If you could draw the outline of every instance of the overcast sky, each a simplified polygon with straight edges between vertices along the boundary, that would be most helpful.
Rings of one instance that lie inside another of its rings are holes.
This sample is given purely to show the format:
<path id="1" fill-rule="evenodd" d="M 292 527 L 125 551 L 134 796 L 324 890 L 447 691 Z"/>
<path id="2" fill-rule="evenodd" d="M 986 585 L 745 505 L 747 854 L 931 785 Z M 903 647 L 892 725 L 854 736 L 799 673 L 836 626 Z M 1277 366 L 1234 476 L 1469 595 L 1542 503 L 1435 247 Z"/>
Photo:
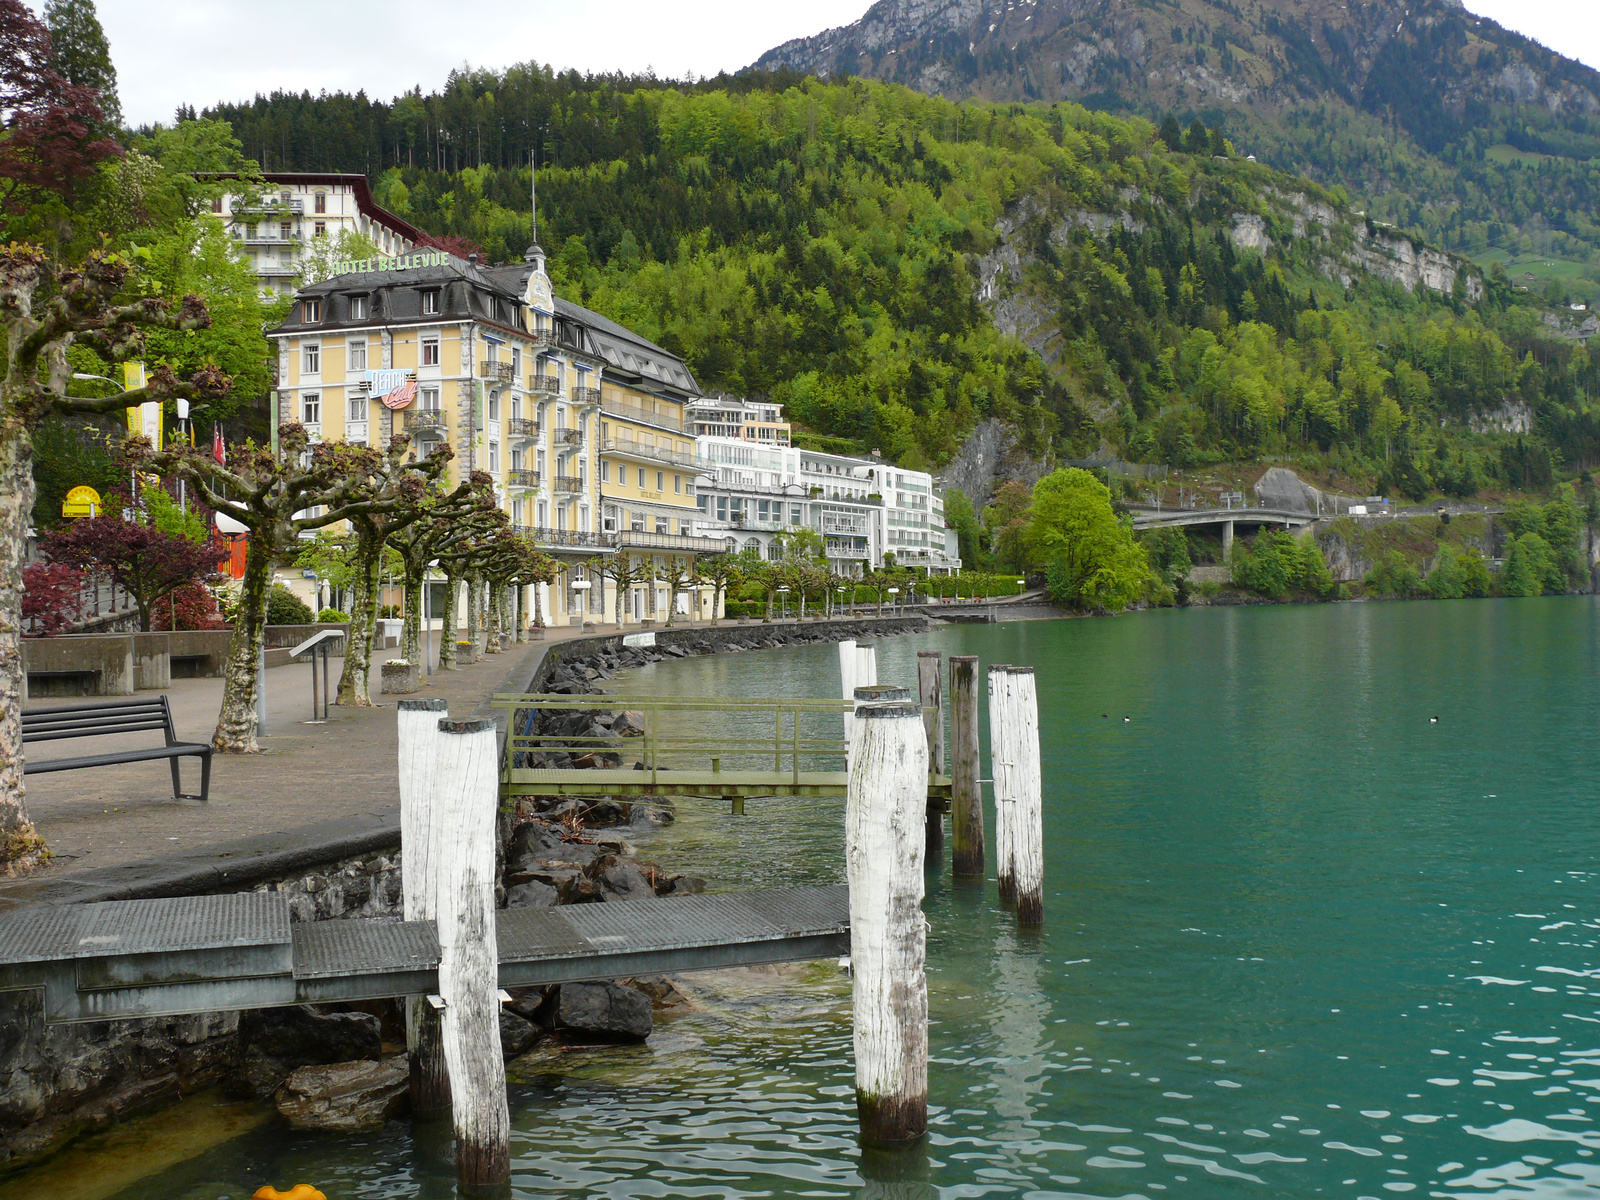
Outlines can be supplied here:
<path id="1" fill-rule="evenodd" d="M 470 19 L 460 19 L 460 8 L 434 0 L 389 0 L 381 5 L 329 0 L 310 8 L 276 8 L 248 0 L 98 0 L 98 10 L 110 41 L 125 119 L 134 124 L 170 120 L 177 105 L 188 102 L 198 109 L 222 100 L 245 100 L 275 89 L 365 91 L 385 101 L 419 83 L 425 92 L 438 88 L 451 68 L 465 63 L 496 68 L 531 59 L 581 71 L 641 71 L 652 67 L 659 76 L 709 75 L 746 66 L 774 44 L 858 19 L 872 0 L 810 0 L 806 4 L 736 0 L 471 0 Z M 1590 0 L 1467 0 L 1467 7 L 1600 69 L 1600 6 Z"/>

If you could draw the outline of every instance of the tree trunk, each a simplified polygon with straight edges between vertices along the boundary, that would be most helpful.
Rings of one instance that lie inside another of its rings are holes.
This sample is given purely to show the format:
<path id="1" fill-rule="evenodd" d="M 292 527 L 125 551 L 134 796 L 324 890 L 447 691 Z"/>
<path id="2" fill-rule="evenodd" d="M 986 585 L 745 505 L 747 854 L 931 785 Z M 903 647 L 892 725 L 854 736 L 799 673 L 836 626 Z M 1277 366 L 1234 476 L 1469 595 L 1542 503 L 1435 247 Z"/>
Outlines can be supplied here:
<path id="1" fill-rule="evenodd" d="M 456 614 L 457 594 L 460 581 L 458 577 L 447 572 L 445 600 L 441 614 L 440 653 L 440 669 L 455 670 Z"/>
<path id="2" fill-rule="evenodd" d="M 383 543 L 381 535 L 358 524 L 356 528 L 355 559 L 350 617 L 350 632 L 335 703 L 341 706 L 372 707 L 369 689 L 370 662 L 376 617 L 376 598 Z"/>
<path id="3" fill-rule="evenodd" d="M 467 577 L 467 641 L 474 643 L 475 651 L 483 649 L 480 638 L 481 632 L 480 608 L 482 595 L 482 581 L 480 576 L 474 574 Z"/>
<path id="4" fill-rule="evenodd" d="M 248 537 L 239 607 L 225 665 L 223 701 L 211 743 L 217 753 L 257 753 L 257 668 L 264 643 L 268 594 L 276 545 L 257 530 Z"/>
<path id="5" fill-rule="evenodd" d="M 404 566 L 404 619 L 402 637 L 401 657 L 413 663 L 421 663 L 421 642 L 422 594 L 425 578 L 425 566 L 414 566 L 408 562 Z"/>
<path id="6" fill-rule="evenodd" d="M 537 626 L 543 626 L 542 607 L 540 595 L 541 583 L 535 582 L 532 586 L 532 601 L 533 623 Z"/>
<path id="7" fill-rule="evenodd" d="M 24 677 L 20 646 L 23 581 L 23 558 L 35 497 L 31 439 L 19 424 L 0 437 L 0 541 L 3 545 L 0 561 L 0 864 L 12 862 L 30 850 L 35 838 L 25 807 L 24 752 L 21 737 L 21 718 Z"/>
<path id="8" fill-rule="evenodd" d="M 514 639 L 518 644 L 527 641 L 526 583 L 519 582 L 515 585 L 514 594 L 515 603 L 514 624 Z"/>

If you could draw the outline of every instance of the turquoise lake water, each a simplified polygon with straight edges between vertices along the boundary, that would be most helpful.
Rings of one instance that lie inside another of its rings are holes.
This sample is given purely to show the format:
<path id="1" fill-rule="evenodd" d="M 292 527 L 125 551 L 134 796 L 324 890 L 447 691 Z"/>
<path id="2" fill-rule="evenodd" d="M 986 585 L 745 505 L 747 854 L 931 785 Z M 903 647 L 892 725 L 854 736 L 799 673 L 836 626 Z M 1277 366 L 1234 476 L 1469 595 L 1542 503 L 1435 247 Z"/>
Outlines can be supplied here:
<path id="1" fill-rule="evenodd" d="M 1018 931 L 990 882 L 953 887 L 945 869 L 929 873 L 932 1131 L 922 1152 L 862 1162 L 854 1137 L 848 986 L 832 965 L 700 984 L 700 1010 L 661 1025 L 645 1049 L 545 1056 L 518 1066 L 512 1092 L 517 1196 L 1342 1197 L 1600 1197 L 1600 976 L 1595 753 L 1600 731 L 1596 600 L 1579 598 L 1205 609 L 946 630 L 879 643 L 880 681 L 913 682 L 920 648 L 1037 668 L 1045 774 L 1046 927 L 1033 937 Z M 259 1129 L 121 1192 L 125 1200 L 246 1198 L 261 1183 L 315 1182 L 330 1198 L 452 1195 L 454 1174 L 431 1148 L 434 1133 L 396 1122 L 382 1135 L 353 1139 Z M 639 854 L 735 888 L 841 881 L 841 801 L 758 801 L 742 819 L 697 803 Z M 836 652 L 817 647 L 667 661 L 606 685 L 639 694 L 837 695 Z"/>

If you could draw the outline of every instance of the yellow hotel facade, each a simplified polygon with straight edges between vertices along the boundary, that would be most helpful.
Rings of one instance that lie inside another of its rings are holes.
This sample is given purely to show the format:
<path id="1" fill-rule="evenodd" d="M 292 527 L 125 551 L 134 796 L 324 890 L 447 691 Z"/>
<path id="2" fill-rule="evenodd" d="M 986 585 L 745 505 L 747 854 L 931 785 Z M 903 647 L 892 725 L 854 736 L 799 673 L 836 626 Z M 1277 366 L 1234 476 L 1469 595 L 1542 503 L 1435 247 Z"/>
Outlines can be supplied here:
<path id="1" fill-rule="evenodd" d="M 394 431 L 408 431 L 420 456 L 442 440 L 454 448 L 451 483 L 478 469 L 489 473 L 511 522 L 563 565 L 561 580 L 542 591 L 540 610 L 552 624 L 611 621 L 617 611 L 614 582 L 590 564 L 625 554 L 641 577 L 623 596 L 623 624 L 665 622 L 673 578 L 691 578 L 696 557 L 726 552 L 725 541 L 696 534 L 695 437 L 685 427 L 685 404 L 698 397 L 698 386 L 683 360 L 600 315 L 555 297 L 537 244 L 518 266 L 488 267 L 435 250 L 345 264 L 333 278 L 299 289 L 287 319 L 269 334 L 278 352 L 279 419 L 301 421 L 313 439 L 383 444 Z M 710 589 L 684 588 L 677 599 L 679 615 L 709 616 Z M 400 409 L 383 403 L 415 377 L 416 389 Z"/>

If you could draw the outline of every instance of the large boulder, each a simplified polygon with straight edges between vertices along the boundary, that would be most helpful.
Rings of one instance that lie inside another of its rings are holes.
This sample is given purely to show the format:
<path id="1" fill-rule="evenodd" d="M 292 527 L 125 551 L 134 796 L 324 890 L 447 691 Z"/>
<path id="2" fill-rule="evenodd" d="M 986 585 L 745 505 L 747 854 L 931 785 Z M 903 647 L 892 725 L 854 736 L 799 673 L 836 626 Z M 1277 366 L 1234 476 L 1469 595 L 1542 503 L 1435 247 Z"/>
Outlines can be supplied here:
<path id="1" fill-rule="evenodd" d="M 609 982 L 598 983 L 568 983 L 552 989 L 538 1012 L 543 1023 L 566 1041 L 620 1043 L 645 1041 L 652 1029 L 652 999 L 639 990 Z"/>
<path id="2" fill-rule="evenodd" d="M 529 881 L 509 888 L 506 895 L 506 908 L 530 908 L 543 909 L 555 907 L 560 901 L 560 894 L 555 887 L 541 881 L 529 879 Z"/>
<path id="3" fill-rule="evenodd" d="M 653 898 L 656 894 L 653 880 L 634 860 L 618 855 L 606 855 L 595 860 L 588 870 L 589 876 L 598 887 L 601 897 L 607 901 L 624 901 Z"/>
<path id="4" fill-rule="evenodd" d="M 290 1073 L 302 1066 L 381 1058 L 382 1044 L 379 1017 L 369 1013 L 324 1013 L 309 1005 L 246 1011 L 240 1015 L 239 1040 L 243 1053 L 243 1081 L 249 1092 L 260 1097 L 271 1096 Z"/>
<path id="5" fill-rule="evenodd" d="M 541 1030 L 530 1021 L 505 1007 L 501 1007 L 499 1019 L 499 1028 L 503 1057 L 508 1061 L 524 1053 L 540 1040 L 543 1035 Z"/>
<path id="6" fill-rule="evenodd" d="M 627 710 L 618 714 L 611 725 L 611 733 L 617 736 L 626 737 L 634 737 L 643 736 L 645 732 L 645 717 L 643 712 L 635 710 Z"/>
<path id="7" fill-rule="evenodd" d="M 389 1119 L 404 1111 L 408 1100 L 409 1068 L 404 1054 L 375 1062 L 363 1061 L 304 1066 L 292 1072 L 274 1094 L 278 1111 L 297 1129 L 354 1132 L 380 1130 Z"/>

